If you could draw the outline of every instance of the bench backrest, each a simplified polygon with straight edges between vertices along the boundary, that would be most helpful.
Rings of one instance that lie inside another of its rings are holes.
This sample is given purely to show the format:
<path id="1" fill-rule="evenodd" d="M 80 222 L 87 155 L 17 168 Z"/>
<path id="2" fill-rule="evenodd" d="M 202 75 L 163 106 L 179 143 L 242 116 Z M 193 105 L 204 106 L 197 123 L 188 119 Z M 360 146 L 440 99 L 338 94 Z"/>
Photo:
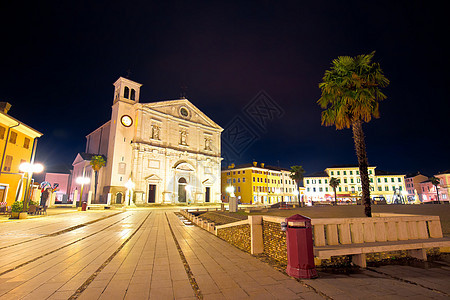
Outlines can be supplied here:
<path id="1" fill-rule="evenodd" d="M 399 215 L 397 216 L 392 216 L 365 218 L 334 218 L 312 219 L 314 239 L 314 245 L 319 246 L 373 242 L 378 242 L 439 238 L 443 237 L 439 216 Z"/>

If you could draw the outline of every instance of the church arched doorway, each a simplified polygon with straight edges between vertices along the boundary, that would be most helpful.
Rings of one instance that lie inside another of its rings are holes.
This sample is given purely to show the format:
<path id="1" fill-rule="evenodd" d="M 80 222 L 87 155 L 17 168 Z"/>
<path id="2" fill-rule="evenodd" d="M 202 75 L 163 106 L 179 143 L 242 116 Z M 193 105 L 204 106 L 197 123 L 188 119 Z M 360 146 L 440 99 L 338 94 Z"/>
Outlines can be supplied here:
<path id="1" fill-rule="evenodd" d="M 185 178 L 181 177 L 178 181 L 178 202 L 182 202 L 185 203 L 186 201 L 186 188 L 187 182 Z"/>
<path id="2" fill-rule="evenodd" d="M 122 204 L 122 195 L 123 197 L 122 193 L 118 192 L 117 194 L 116 192 L 116 197 L 115 201 L 116 199 L 115 203 L 118 204 Z"/>

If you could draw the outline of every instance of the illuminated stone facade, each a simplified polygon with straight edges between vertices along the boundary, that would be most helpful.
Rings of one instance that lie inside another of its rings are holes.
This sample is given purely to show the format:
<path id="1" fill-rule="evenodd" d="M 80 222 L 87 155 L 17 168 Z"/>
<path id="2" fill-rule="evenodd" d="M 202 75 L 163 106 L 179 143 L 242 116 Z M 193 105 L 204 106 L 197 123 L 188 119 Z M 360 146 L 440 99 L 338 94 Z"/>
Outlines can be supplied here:
<path id="1" fill-rule="evenodd" d="M 222 128 L 214 122 L 186 99 L 143 103 L 139 102 L 141 84 L 121 77 L 114 83 L 115 89 L 111 120 L 87 136 L 86 153 L 106 156 L 107 164 L 100 172 L 97 200 L 104 202 L 107 196 L 112 203 L 123 203 L 127 193 L 126 183 L 130 180 L 135 184 L 132 195 L 135 204 L 158 203 L 183 203 L 220 202 L 220 139 Z"/>

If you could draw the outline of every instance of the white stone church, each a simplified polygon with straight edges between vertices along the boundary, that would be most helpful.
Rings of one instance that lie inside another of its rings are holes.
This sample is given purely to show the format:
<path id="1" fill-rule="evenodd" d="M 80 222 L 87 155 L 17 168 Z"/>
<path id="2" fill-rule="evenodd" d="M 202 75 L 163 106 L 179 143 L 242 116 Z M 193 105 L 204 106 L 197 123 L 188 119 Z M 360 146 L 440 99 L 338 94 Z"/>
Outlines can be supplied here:
<path id="1" fill-rule="evenodd" d="M 141 84 L 121 77 L 114 84 L 115 88 L 111 119 L 103 125 L 88 135 L 85 153 L 79 153 L 74 162 L 72 193 L 82 187 L 76 183 L 76 178 L 83 175 L 89 177 L 92 181 L 83 189 L 83 201 L 91 200 L 104 203 L 108 200 L 113 204 L 124 203 L 127 193 L 127 181 L 130 187 L 130 180 L 134 186 L 132 194 L 128 193 L 136 204 L 166 203 L 170 204 L 187 203 L 220 202 L 221 162 L 220 137 L 223 129 L 186 99 L 139 103 Z M 93 200 L 94 180 L 94 173 L 88 163 L 93 155 L 103 155 L 106 159 L 106 166 L 100 170 L 97 191 L 97 199 Z"/>

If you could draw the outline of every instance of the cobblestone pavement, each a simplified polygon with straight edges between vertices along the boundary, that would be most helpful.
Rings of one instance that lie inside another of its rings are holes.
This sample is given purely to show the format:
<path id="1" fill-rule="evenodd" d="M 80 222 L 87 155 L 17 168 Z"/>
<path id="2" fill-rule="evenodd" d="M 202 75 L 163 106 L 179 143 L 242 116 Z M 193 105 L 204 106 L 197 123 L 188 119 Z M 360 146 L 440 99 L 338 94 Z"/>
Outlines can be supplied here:
<path id="1" fill-rule="evenodd" d="M 391 299 L 414 298 L 421 299 L 450 298 L 450 267 L 445 266 L 426 269 L 407 266 L 385 266 L 373 268 L 349 275 L 337 275 L 321 273 L 319 279 L 297 281 L 275 270 L 268 265 L 228 244 L 196 226 L 185 226 L 174 213 L 174 209 L 135 209 L 137 210 L 102 212 L 79 212 L 43 218 L 0 223 L 0 299 L 211 299 L 361 299 L 376 298 Z"/>

